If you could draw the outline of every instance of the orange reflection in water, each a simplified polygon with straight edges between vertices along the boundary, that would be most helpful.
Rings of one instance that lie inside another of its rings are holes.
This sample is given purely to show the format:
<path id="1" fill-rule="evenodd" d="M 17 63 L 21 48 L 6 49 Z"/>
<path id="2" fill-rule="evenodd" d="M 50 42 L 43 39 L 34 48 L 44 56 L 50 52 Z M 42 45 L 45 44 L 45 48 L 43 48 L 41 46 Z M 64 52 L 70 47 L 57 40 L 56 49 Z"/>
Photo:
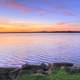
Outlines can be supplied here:
<path id="1" fill-rule="evenodd" d="M 66 61 L 69 60 L 70 57 L 70 60 L 76 60 L 77 62 L 76 56 L 80 54 L 76 53 L 78 54 L 72 58 L 71 56 L 75 54 L 76 52 L 77 50 L 77 52 L 80 51 L 79 48 L 80 50 L 80 40 L 79 42 L 80 38 L 80 34 L 75 34 L 75 32 L 73 37 L 73 34 L 65 33 L 66 34 L 52 33 L 36 33 L 38 34 L 34 33 L 11 33 L 3 34 L 5 33 L 1 34 L 0 35 L 0 62 L 2 59 L 2 63 L 4 62 L 5 64 L 5 61 L 9 63 L 10 64 L 23 64 L 25 61 L 30 62 L 36 62 L 38 63 L 42 61 L 45 62 L 43 61 L 48 61 L 52 60 L 50 61 L 56 60 L 54 61 L 62 60 L 62 62 L 65 58 Z M 55 58 L 58 57 L 58 60 Z"/>

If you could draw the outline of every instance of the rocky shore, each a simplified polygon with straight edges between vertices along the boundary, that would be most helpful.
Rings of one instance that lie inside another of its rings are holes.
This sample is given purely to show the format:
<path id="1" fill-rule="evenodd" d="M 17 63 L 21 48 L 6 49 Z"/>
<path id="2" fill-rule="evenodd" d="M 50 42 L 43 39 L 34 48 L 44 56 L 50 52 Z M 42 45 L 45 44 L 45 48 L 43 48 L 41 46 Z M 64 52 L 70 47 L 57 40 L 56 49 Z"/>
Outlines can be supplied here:
<path id="1" fill-rule="evenodd" d="M 3 80 L 15 80 L 18 76 L 26 74 L 27 75 L 37 74 L 38 73 L 44 75 L 48 75 L 49 74 L 57 68 L 58 69 L 65 69 L 66 72 L 71 73 L 75 73 L 80 72 L 80 64 L 76 64 L 64 62 L 60 63 L 52 63 L 54 64 L 50 63 L 41 63 L 40 65 L 36 65 L 26 64 L 21 66 L 23 67 L 19 68 L 0 68 L 0 79 Z"/>

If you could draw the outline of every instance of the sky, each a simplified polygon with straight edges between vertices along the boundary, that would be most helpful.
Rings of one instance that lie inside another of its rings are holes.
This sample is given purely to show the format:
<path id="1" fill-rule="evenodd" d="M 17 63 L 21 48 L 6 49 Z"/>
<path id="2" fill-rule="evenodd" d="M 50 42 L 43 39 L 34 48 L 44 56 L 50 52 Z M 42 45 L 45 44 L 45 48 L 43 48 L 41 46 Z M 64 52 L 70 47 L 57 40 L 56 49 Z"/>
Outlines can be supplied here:
<path id="1" fill-rule="evenodd" d="M 44 31 L 80 31 L 80 0 L 0 0 L 0 32 L 27 32 Z"/>

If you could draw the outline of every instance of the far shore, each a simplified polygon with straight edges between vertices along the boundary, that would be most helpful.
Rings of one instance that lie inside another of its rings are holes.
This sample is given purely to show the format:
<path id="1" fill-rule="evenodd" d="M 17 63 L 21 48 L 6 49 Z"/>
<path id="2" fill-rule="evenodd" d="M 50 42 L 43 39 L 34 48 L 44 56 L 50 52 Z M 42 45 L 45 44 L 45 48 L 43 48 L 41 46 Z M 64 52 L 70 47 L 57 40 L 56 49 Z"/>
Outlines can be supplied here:
<path id="1" fill-rule="evenodd" d="M 80 31 L 38 31 L 36 32 L 0 32 L 1 33 L 80 33 Z"/>

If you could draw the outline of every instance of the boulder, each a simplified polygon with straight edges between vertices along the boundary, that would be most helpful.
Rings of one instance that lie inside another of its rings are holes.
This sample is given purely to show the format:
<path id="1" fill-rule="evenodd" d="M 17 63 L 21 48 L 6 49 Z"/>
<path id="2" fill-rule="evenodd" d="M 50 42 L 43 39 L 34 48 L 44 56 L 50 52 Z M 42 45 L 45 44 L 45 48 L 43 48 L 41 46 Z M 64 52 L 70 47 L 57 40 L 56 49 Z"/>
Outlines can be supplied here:
<path id="1" fill-rule="evenodd" d="M 48 74 L 48 72 L 49 72 L 51 68 L 51 64 L 47 63 L 41 63 L 40 65 L 36 65 L 26 64 L 22 66 L 22 70 L 27 71 L 25 72 L 30 71 L 33 73 L 33 72 L 36 73 Z"/>
<path id="2" fill-rule="evenodd" d="M 16 79 L 20 71 L 20 69 L 16 68 L 0 68 L 0 79 L 3 80 L 12 80 Z"/>
<path id="3" fill-rule="evenodd" d="M 53 64 L 49 63 L 43 63 L 42 62 L 41 67 L 43 71 L 43 74 L 50 74 L 51 73 L 53 68 Z"/>
<path id="4" fill-rule="evenodd" d="M 75 64 L 71 67 L 69 67 L 68 66 L 67 71 L 72 73 L 76 73 L 80 72 L 80 64 Z"/>
<path id="5" fill-rule="evenodd" d="M 53 63 L 53 67 L 56 68 L 63 68 L 64 66 L 64 68 L 68 67 L 72 67 L 73 65 L 73 63 L 61 62 L 63 63 Z"/>

